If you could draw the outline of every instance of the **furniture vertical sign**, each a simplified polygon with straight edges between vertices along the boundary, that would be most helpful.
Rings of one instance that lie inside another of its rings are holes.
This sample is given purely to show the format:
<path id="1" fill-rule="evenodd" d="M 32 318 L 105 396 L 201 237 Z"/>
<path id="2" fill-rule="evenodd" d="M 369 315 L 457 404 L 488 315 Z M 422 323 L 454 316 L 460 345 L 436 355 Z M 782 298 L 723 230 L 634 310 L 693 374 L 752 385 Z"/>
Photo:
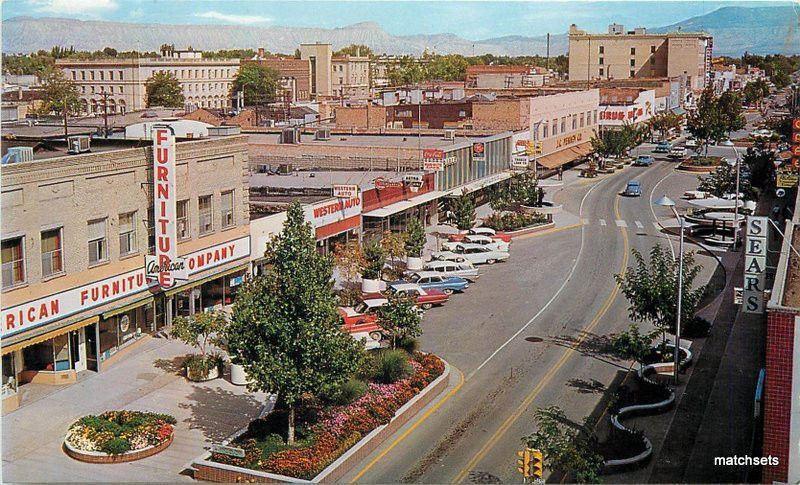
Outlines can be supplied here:
<path id="1" fill-rule="evenodd" d="M 175 285 L 177 280 L 188 280 L 188 269 L 183 258 L 177 258 L 176 201 L 176 143 L 174 134 L 169 126 L 155 125 L 152 134 L 153 144 L 153 185 L 155 244 L 155 256 L 146 255 L 145 268 L 147 279 L 156 280 L 161 288 L 170 288 Z"/>
<path id="2" fill-rule="evenodd" d="M 766 266 L 768 243 L 768 222 L 766 217 L 749 216 L 747 220 L 746 232 L 744 277 L 743 290 L 743 312 L 748 313 L 763 313 L 765 309 L 765 300 L 764 295 Z"/>

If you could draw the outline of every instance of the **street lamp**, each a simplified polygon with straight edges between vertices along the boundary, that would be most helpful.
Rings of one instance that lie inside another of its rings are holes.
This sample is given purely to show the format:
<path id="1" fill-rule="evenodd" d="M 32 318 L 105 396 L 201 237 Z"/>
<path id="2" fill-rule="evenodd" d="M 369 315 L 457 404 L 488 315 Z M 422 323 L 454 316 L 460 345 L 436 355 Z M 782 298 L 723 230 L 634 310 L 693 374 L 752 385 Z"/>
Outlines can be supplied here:
<path id="1" fill-rule="evenodd" d="M 677 387 L 679 381 L 680 345 L 680 339 L 682 304 L 682 287 L 683 283 L 682 279 L 684 256 L 684 229 L 685 221 L 683 217 L 679 215 L 675 207 L 675 202 L 665 195 L 659 199 L 654 203 L 657 205 L 670 208 L 677 219 L 680 227 L 679 254 L 679 263 L 677 279 L 678 287 L 675 336 L 674 359 L 674 383 Z"/>
<path id="2" fill-rule="evenodd" d="M 736 171 L 735 197 L 733 237 L 733 244 L 734 252 L 737 248 L 738 244 L 739 222 L 738 218 L 740 199 L 740 159 L 738 151 L 734 145 L 735 160 L 725 159 L 729 166 L 735 167 Z"/>

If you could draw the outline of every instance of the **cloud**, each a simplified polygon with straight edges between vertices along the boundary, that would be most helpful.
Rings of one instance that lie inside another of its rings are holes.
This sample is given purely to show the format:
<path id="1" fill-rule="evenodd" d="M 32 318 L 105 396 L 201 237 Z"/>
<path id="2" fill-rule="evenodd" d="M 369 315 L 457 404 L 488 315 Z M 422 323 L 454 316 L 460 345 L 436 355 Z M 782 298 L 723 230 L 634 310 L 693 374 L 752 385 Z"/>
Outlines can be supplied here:
<path id="1" fill-rule="evenodd" d="M 116 10 L 119 6 L 116 0 L 34 0 L 32 4 L 37 12 L 57 14 L 68 14 L 73 15 L 78 12 L 90 15 L 95 15 L 101 12 Z"/>
<path id="2" fill-rule="evenodd" d="M 216 11 L 208 11 L 201 13 L 195 14 L 196 17 L 217 20 L 230 23 L 239 24 L 253 24 L 270 22 L 271 18 L 255 15 L 244 15 L 228 14 Z"/>

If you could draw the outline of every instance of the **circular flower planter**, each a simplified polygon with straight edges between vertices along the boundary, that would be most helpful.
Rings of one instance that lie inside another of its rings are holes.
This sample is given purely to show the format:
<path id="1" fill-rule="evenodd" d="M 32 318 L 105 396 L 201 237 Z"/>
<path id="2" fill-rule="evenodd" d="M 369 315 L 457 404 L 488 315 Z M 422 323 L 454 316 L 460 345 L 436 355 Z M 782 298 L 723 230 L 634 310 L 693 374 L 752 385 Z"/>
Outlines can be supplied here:
<path id="1" fill-rule="evenodd" d="M 86 416 L 71 424 L 63 443 L 63 448 L 66 454 L 76 460 L 91 463 L 120 463 L 138 460 L 154 455 L 169 447 L 173 440 L 175 418 L 168 415 L 136 411 L 109 411 L 96 416 Z"/>
<path id="2" fill-rule="evenodd" d="M 189 367 L 185 367 L 185 371 L 186 373 L 187 379 L 193 382 L 204 382 L 216 379 L 219 377 L 219 370 L 217 366 L 210 367 L 210 369 L 208 374 L 204 377 L 198 376 L 190 373 Z"/>

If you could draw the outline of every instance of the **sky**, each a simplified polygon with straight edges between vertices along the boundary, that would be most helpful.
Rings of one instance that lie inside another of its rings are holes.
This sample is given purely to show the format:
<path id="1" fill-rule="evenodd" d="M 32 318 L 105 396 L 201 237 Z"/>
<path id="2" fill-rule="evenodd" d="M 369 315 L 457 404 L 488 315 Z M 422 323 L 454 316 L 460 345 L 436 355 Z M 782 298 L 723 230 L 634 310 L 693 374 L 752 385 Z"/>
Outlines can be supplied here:
<path id="1" fill-rule="evenodd" d="M 788 5 L 789 1 L 615 1 L 593 2 L 580 0 L 564 1 L 508 1 L 502 2 L 472 1 L 340 1 L 197 0 L 2 0 L 2 19 L 20 16 L 45 17 L 59 17 L 144 23 L 181 24 L 218 24 L 258 26 L 285 26 L 334 28 L 367 21 L 376 22 L 392 35 L 450 33 L 474 40 L 509 35 L 537 35 L 566 32 L 571 22 L 589 31 L 604 31 L 609 23 L 616 22 L 629 27 L 641 26 L 656 27 L 668 25 L 730 5 L 753 6 Z"/>

